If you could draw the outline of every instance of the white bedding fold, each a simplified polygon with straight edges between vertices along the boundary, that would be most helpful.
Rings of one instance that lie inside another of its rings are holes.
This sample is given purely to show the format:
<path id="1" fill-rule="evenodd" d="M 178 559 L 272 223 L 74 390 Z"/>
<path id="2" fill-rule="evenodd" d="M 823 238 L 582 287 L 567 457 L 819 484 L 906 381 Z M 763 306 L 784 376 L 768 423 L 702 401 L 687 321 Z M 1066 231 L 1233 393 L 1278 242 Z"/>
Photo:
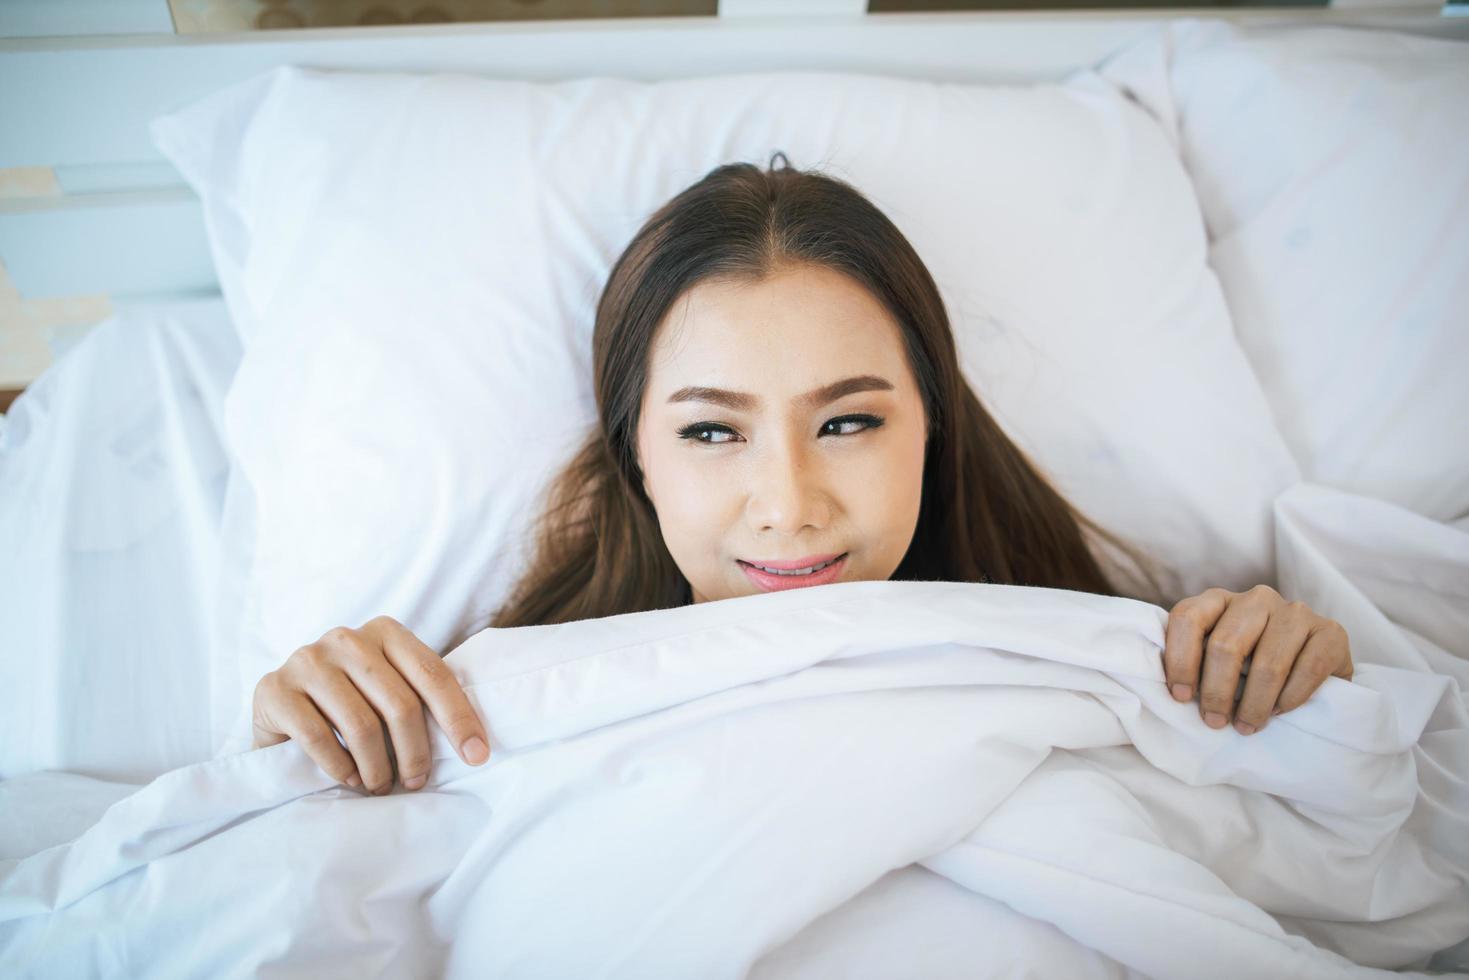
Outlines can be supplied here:
<path id="1" fill-rule="evenodd" d="M 604 976 L 883 975 L 853 952 L 877 944 L 930 975 L 994 975 L 1013 962 L 1074 976 L 1361 976 L 1375 973 L 1330 950 L 1337 927 L 1355 923 L 1359 964 L 1412 966 L 1469 935 L 1469 860 L 1445 841 L 1469 839 L 1465 802 L 1424 794 L 1417 773 L 1425 760 L 1451 775 L 1429 789 L 1461 794 L 1469 767 L 1469 725 L 1456 683 L 1443 676 L 1363 662 L 1352 683 L 1331 677 L 1308 703 L 1250 737 L 1204 727 L 1196 706 L 1167 696 L 1159 655 L 1165 612 L 1138 602 L 1061 591 L 948 583 L 866 582 L 837 585 L 572 624 L 477 633 L 446 658 L 488 724 L 493 758 L 480 769 L 462 764 L 432 721 L 435 763 L 427 789 L 374 799 L 333 784 L 293 742 L 172 771 L 115 805 L 80 839 L 0 867 L 0 973 L 34 975 L 80 972 L 307 975 Z M 926 912 L 975 925 L 967 940 L 917 948 Z M 1316 944 L 1282 927 L 1272 912 L 1315 927 Z"/>

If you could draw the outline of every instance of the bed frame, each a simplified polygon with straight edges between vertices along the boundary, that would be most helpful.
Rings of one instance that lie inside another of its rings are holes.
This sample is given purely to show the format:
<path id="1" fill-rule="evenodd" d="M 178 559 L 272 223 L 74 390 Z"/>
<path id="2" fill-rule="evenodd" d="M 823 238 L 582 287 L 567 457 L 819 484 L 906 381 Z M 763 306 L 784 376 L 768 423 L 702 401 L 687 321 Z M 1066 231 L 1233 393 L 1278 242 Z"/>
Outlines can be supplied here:
<path id="1" fill-rule="evenodd" d="M 262 31 L 249 33 L 0 39 L 0 167 L 53 167 L 61 193 L 45 197 L 0 199 L 0 258 L 23 299 L 105 294 L 122 303 L 217 292 L 199 204 L 180 176 L 150 144 L 147 121 L 223 86 L 285 63 L 353 70 L 458 72 L 536 80 L 603 75 L 649 80 L 756 70 L 799 69 L 843 70 L 922 78 L 1001 83 L 1052 81 L 1101 59 L 1172 18 L 1218 18 L 1241 24 L 1286 23 L 1396 30 L 1469 41 L 1469 17 L 1447 17 L 1442 8 L 1397 0 L 1350 0 L 1333 7 L 880 14 L 865 13 L 865 0 L 721 0 L 719 16 L 490 23 Z"/>

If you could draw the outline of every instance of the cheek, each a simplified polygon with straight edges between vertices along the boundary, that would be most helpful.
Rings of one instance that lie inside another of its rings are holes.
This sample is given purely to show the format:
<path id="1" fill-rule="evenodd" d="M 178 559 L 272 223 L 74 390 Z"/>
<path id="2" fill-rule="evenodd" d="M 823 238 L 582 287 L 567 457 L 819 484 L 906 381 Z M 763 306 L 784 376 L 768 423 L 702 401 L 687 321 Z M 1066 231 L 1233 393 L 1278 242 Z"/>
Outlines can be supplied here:
<path id="1" fill-rule="evenodd" d="M 882 454 L 879 463 L 880 472 L 873 477 L 874 493 L 880 497 L 883 512 L 889 515 L 892 522 L 898 524 L 915 523 L 922 492 L 923 447 L 921 442 L 904 441 L 893 445 L 891 452 Z"/>
<path id="2" fill-rule="evenodd" d="M 686 447 L 653 450 L 645 474 L 645 489 L 654 504 L 658 519 L 671 553 L 679 557 L 679 542 L 701 535 L 718 535 L 723 526 L 722 520 L 735 498 L 726 470 L 692 458 L 693 453 L 677 451 Z"/>
<path id="3" fill-rule="evenodd" d="M 849 481 L 849 509 L 869 547 L 868 558 L 871 564 L 865 571 L 873 577 L 884 577 L 894 572 L 909 548 L 916 527 L 922 499 L 922 479 L 925 451 L 924 439 L 920 430 L 887 442 L 882 452 L 870 454 L 862 460 L 859 473 L 854 473 Z"/>

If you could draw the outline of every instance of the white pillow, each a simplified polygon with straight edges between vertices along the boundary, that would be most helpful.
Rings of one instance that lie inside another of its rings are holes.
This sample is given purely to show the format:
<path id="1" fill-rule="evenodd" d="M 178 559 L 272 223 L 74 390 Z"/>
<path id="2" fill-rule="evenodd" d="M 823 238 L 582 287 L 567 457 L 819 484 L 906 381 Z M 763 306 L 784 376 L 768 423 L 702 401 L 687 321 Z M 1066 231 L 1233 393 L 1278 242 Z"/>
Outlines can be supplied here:
<path id="1" fill-rule="evenodd" d="M 1400 504 L 1441 521 L 1469 515 L 1469 388 L 1462 377 L 1469 361 L 1469 43 L 1342 28 L 1242 30 L 1220 22 L 1185 21 L 1171 25 L 1150 43 L 1131 48 L 1101 69 L 1152 111 L 1173 137 L 1197 188 L 1211 242 L 1210 260 L 1224 284 L 1240 341 L 1262 381 L 1282 431 L 1308 479 Z"/>
<path id="2" fill-rule="evenodd" d="M 1145 113 L 1089 72 L 1063 86 L 993 87 L 794 71 L 647 84 L 602 78 L 546 85 L 455 76 L 333 73 L 284 67 L 155 122 L 155 139 L 206 200 L 215 253 L 239 287 L 227 293 L 248 345 L 226 407 L 227 438 L 255 498 L 255 548 L 244 605 L 253 607 L 215 655 L 238 658 L 242 711 L 259 677 L 329 628 L 392 614 L 441 652 L 489 621 L 525 564 L 524 534 L 546 483 L 595 420 L 589 360 L 594 307 L 612 263 L 651 212 L 716 166 L 736 159 L 765 163 L 773 151 L 853 182 L 908 235 L 942 288 L 968 377 L 1002 424 L 1084 511 L 1167 564 L 1166 587 L 1175 597 L 1216 584 L 1240 589 L 1273 577 L 1270 501 L 1299 475 L 1233 334 L 1187 177 L 1163 135 Z"/>

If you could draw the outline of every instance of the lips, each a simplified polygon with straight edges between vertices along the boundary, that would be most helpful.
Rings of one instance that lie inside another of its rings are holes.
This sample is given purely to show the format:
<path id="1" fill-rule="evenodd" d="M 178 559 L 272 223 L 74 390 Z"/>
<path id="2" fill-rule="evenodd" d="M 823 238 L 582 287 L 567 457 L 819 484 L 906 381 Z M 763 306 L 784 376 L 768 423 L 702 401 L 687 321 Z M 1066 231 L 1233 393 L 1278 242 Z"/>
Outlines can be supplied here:
<path id="1" fill-rule="evenodd" d="M 779 591 L 828 584 L 838 580 L 846 569 L 847 553 L 833 556 L 811 556 L 800 560 L 775 563 L 772 567 L 790 565 L 799 568 L 822 564 L 825 560 L 830 563 L 816 571 L 803 574 L 784 574 L 766 571 L 755 565 L 742 560 L 737 561 L 742 570 L 752 583 L 765 592 Z"/>
<path id="2" fill-rule="evenodd" d="M 833 553 L 829 554 L 813 555 L 802 558 L 787 560 L 749 560 L 744 563 L 771 569 L 786 571 L 803 569 L 828 562 L 840 557 L 846 553 Z"/>

